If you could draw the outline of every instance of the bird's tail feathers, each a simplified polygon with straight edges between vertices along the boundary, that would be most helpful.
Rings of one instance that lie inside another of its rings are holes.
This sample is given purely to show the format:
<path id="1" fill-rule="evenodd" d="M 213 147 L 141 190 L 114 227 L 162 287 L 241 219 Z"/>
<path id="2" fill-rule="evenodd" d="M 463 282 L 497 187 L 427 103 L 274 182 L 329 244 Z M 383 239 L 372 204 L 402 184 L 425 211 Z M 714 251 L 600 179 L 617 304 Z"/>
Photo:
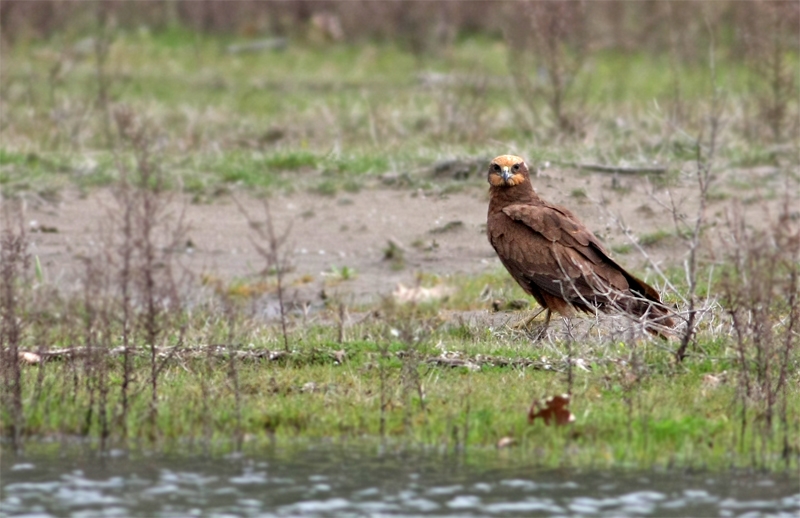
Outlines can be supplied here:
<path id="1" fill-rule="evenodd" d="M 632 289 L 622 292 L 614 289 L 598 277 L 594 277 L 592 282 L 587 283 L 590 287 L 587 291 L 572 284 L 570 304 L 575 307 L 584 311 L 591 312 L 591 308 L 596 308 L 606 313 L 616 313 L 626 315 L 640 322 L 645 330 L 654 335 L 667 340 L 675 336 L 674 330 L 676 326 L 675 315 L 674 311 L 661 302 L 657 291 L 645 283 L 634 278 L 640 285 L 632 283 Z M 566 294 L 566 290 L 562 289 L 562 293 Z M 589 292 L 587 296 L 583 291 Z"/>
<path id="2" fill-rule="evenodd" d="M 654 335 L 664 339 L 669 339 L 674 338 L 676 323 L 674 317 L 674 312 L 668 307 L 659 301 L 655 301 L 634 294 L 621 296 L 616 300 L 614 305 L 618 307 L 620 311 L 636 318 L 641 322 L 645 330 Z"/>

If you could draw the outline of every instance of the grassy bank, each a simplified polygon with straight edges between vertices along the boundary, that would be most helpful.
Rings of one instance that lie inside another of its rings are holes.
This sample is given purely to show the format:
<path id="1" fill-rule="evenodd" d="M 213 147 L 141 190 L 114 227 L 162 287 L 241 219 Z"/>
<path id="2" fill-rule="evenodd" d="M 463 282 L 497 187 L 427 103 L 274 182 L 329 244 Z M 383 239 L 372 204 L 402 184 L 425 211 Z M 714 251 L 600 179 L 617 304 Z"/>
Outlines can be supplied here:
<path id="1" fill-rule="evenodd" d="M 207 346 L 192 332 L 171 348 L 159 348 L 154 360 L 148 347 L 131 346 L 127 375 L 121 351 L 101 345 L 68 359 L 69 351 L 38 366 L 23 365 L 20 428 L 5 407 L 3 432 L 27 439 L 78 436 L 101 439 L 106 447 L 142 443 L 168 449 L 194 442 L 219 445 L 322 438 L 357 441 L 388 438 L 410 444 L 454 448 L 492 447 L 508 439 L 520 455 L 547 466 L 682 466 L 705 467 L 755 466 L 774 468 L 796 466 L 799 445 L 796 373 L 790 373 L 786 386 L 780 388 L 773 408 L 757 391 L 747 397 L 734 342 L 703 331 L 694 354 L 677 367 L 672 352 L 661 343 L 644 340 L 634 342 L 593 337 L 594 332 L 571 330 L 578 340 L 571 341 L 556 333 L 548 340 L 533 343 L 527 333 L 500 326 L 442 320 L 435 308 L 418 309 L 399 315 L 367 318 L 365 323 L 347 326 L 342 343 L 336 326 L 307 326 L 293 333 L 289 353 L 280 348 L 281 338 L 275 328 L 250 329 L 245 343 Z M 529 425 L 526 414 L 533 400 L 570 391 L 575 422 L 563 427 L 547 426 L 541 419 Z M 188 326 L 214 335 L 205 315 Z M 153 398 L 152 372 L 157 369 L 157 397 Z"/>
<path id="2" fill-rule="evenodd" d="M 488 446 L 507 436 L 517 439 L 524 450 L 542 449 L 542 454 L 557 462 L 563 455 L 563 441 L 574 441 L 576 457 L 585 463 L 595 457 L 599 463 L 734 462 L 734 452 L 743 449 L 737 440 L 738 419 L 728 415 L 732 389 L 716 388 L 704 397 L 701 369 L 677 378 L 655 375 L 638 385 L 633 408 L 628 408 L 622 383 L 607 379 L 617 377 L 620 370 L 602 363 L 593 365 L 593 374 L 576 373 L 573 410 L 579 422 L 565 431 L 549 431 L 544 425 L 528 426 L 525 417 L 533 396 L 559 392 L 565 388 L 564 373 L 484 366 L 479 373 L 468 369 L 430 366 L 422 357 L 409 359 L 396 353 L 407 350 L 400 344 L 387 344 L 388 354 L 373 343 L 354 343 L 343 346 L 322 346 L 298 352 L 279 361 L 242 361 L 237 367 L 238 395 L 223 361 L 209 367 L 204 361 L 184 361 L 164 369 L 155 427 L 150 421 L 148 397 L 139 397 L 133 402 L 127 424 L 131 436 L 148 438 L 152 433 L 167 442 L 194 439 L 236 439 L 238 433 L 249 439 L 304 437 L 359 438 L 385 436 L 402 438 L 414 444 Z M 28 434 L 96 435 L 100 432 L 97 420 L 89 416 L 89 392 L 72 386 L 69 367 L 50 365 L 41 382 L 41 391 L 49 396 L 26 401 Z M 119 408 L 119 382 L 111 382 L 110 408 Z M 136 378 L 146 378 L 147 362 L 136 361 Z M 111 381 L 122 378 L 119 366 L 108 371 Z M 334 353 L 344 349 L 346 360 L 339 364 Z M 35 395 L 35 380 L 25 391 Z M 236 398 L 241 406 L 241 415 L 236 413 Z"/>

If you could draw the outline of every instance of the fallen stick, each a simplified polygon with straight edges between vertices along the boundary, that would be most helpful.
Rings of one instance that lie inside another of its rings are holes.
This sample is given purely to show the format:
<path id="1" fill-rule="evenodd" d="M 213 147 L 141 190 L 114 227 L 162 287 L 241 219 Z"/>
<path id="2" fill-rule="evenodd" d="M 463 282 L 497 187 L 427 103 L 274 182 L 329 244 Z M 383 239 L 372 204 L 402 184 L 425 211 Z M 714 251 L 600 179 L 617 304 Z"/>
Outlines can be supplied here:
<path id="1" fill-rule="evenodd" d="M 655 174 L 665 174 L 668 170 L 668 168 L 663 166 L 649 167 L 637 166 L 639 167 L 617 166 L 609 166 L 597 164 L 579 163 L 571 163 L 563 163 L 559 165 L 568 167 L 572 167 L 583 170 L 596 172 L 638 175 Z"/>
<path id="2" fill-rule="evenodd" d="M 227 47 L 227 52 L 231 54 L 248 53 L 272 50 L 280 51 L 285 49 L 288 43 L 286 38 L 270 38 L 266 39 L 237 44 L 232 44 Z"/>
<path id="3" fill-rule="evenodd" d="M 242 350 L 224 345 L 208 345 L 202 346 L 156 347 L 156 356 L 161 359 L 185 360 L 211 357 L 222 360 L 234 355 L 240 360 L 256 360 L 277 361 L 290 357 L 298 360 L 318 354 L 320 351 L 312 351 L 308 354 L 279 350 L 257 349 Z M 539 370 L 547 370 L 560 371 L 550 362 L 521 357 L 517 358 L 482 355 L 469 356 L 457 353 L 443 353 L 439 355 L 421 358 L 421 362 L 429 365 L 454 368 L 464 367 L 470 370 L 478 370 L 483 366 L 492 366 L 510 368 L 531 368 Z M 125 348 L 120 346 L 104 351 L 96 347 L 77 346 L 68 348 L 50 349 L 41 349 L 34 351 L 25 350 L 18 353 L 18 361 L 23 364 L 36 365 L 51 361 L 72 361 L 86 357 L 91 354 L 102 355 L 106 357 L 118 357 L 125 354 Z M 345 351 L 326 351 L 325 353 L 336 363 L 340 364 L 345 361 Z M 150 354 L 149 348 L 139 347 L 130 347 L 128 353 L 132 356 L 145 356 Z M 397 356 L 402 357 L 406 351 L 398 351 Z"/>
<path id="4" fill-rule="evenodd" d="M 211 356 L 218 358 L 226 358 L 232 355 L 245 360 L 267 359 L 274 362 L 291 354 L 281 350 L 271 351 L 266 349 L 246 350 L 233 349 L 223 345 L 212 345 L 210 346 L 174 347 L 156 347 L 156 357 L 163 359 L 173 356 L 180 359 L 194 358 Z M 125 354 L 125 347 L 116 347 L 103 352 L 100 348 L 89 348 L 81 346 L 79 347 L 52 349 L 44 349 L 33 351 L 19 351 L 18 356 L 19 362 L 35 365 L 47 361 L 64 361 L 84 358 L 91 354 L 103 355 L 107 357 L 117 357 Z M 132 347 L 128 351 L 131 356 L 144 356 L 150 353 L 148 348 Z M 338 360 L 338 356 L 332 352 L 333 357 Z"/>

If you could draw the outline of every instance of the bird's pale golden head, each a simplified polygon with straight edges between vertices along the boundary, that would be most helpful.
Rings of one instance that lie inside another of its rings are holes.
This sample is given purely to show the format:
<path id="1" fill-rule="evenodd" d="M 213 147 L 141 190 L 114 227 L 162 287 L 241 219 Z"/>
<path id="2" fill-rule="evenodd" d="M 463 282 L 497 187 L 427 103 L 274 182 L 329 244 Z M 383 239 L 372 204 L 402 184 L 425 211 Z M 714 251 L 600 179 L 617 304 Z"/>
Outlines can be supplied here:
<path id="1" fill-rule="evenodd" d="M 520 157 L 513 155 L 500 155 L 490 162 L 488 173 L 488 181 L 492 186 L 499 187 L 508 187 L 517 185 L 523 182 L 529 175 L 528 168 L 524 160 Z"/>

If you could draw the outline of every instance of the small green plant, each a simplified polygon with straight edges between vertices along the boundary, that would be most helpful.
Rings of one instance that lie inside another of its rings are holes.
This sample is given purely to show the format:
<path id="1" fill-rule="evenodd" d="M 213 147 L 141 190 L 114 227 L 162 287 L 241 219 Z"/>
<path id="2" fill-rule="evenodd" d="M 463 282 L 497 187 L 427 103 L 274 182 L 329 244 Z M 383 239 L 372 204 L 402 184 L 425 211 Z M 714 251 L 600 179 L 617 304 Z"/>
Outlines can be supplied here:
<path id="1" fill-rule="evenodd" d="M 667 230 L 660 229 L 651 233 L 643 234 L 639 239 L 639 244 L 644 247 L 653 247 L 662 244 L 669 239 L 674 236 L 674 233 Z"/>
<path id="2" fill-rule="evenodd" d="M 393 270 L 400 270 L 404 268 L 405 264 L 405 251 L 395 240 L 389 240 L 383 251 L 384 257 L 384 261 L 388 261 L 390 263 Z"/>
<path id="3" fill-rule="evenodd" d="M 265 156 L 262 163 L 265 168 L 280 171 L 293 171 L 304 168 L 311 169 L 315 169 L 320 161 L 319 157 L 311 152 L 300 150 L 291 150 L 287 151 L 283 151 Z"/>
<path id="4" fill-rule="evenodd" d="M 583 188 L 575 188 L 577 189 L 573 189 L 570 193 L 570 196 L 576 199 L 581 200 L 585 199 L 587 198 L 587 194 L 585 189 Z"/>
<path id="5" fill-rule="evenodd" d="M 335 281 L 345 281 L 354 279 L 358 273 L 354 269 L 345 265 L 345 266 L 338 267 L 334 265 L 335 266 L 331 266 L 329 273 L 327 275 L 329 278 Z"/>
<path id="6" fill-rule="evenodd" d="M 339 182 L 333 179 L 325 179 L 317 184 L 314 189 L 314 191 L 321 195 L 330 196 L 334 196 L 339 191 L 340 187 Z"/>
<path id="7" fill-rule="evenodd" d="M 447 223 L 441 226 L 432 229 L 428 232 L 434 234 L 443 234 L 455 231 L 463 228 L 464 224 L 461 220 L 455 220 Z"/>

